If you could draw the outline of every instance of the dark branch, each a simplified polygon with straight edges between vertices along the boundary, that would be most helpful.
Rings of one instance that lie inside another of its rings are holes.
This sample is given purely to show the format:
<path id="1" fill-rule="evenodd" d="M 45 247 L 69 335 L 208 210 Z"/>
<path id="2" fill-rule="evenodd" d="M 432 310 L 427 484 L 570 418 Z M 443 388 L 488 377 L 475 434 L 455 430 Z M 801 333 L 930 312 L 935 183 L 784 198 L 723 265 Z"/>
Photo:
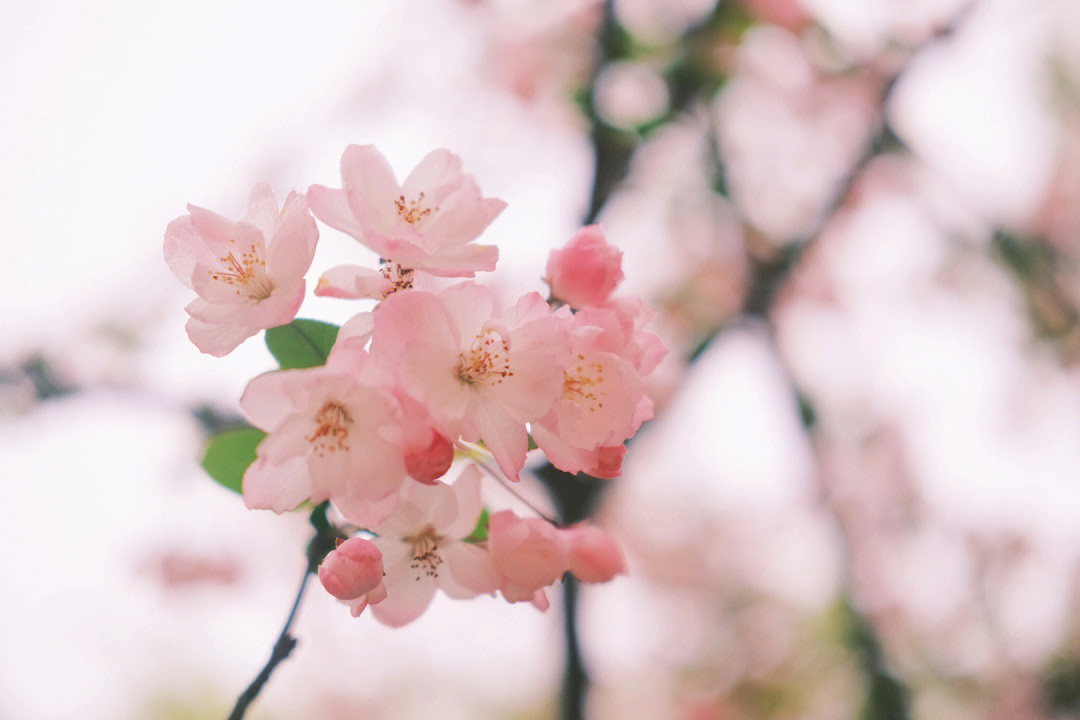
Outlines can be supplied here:
<path id="1" fill-rule="evenodd" d="M 269 660 L 252 682 L 239 697 L 233 710 L 227 720 L 241 720 L 250 704 L 259 693 L 276 667 L 289 656 L 298 642 L 289 632 L 304 593 L 308 579 L 311 574 L 311 567 L 305 567 L 304 574 L 292 607 L 281 632 L 275 644 Z"/>

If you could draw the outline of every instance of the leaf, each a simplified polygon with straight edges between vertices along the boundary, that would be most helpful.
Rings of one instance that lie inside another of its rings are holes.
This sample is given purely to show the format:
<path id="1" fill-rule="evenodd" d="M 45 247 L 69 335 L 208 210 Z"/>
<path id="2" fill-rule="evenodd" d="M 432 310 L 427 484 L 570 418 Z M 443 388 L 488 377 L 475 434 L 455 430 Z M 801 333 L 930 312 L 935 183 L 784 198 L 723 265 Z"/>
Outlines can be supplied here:
<path id="1" fill-rule="evenodd" d="M 337 338 L 339 327 L 329 323 L 307 319 L 295 319 L 290 324 L 266 330 L 265 339 L 266 345 L 282 369 L 291 369 L 315 367 L 325 364 L 327 357 Z"/>
<path id="2" fill-rule="evenodd" d="M 261 430 L 249 426 L 230 430 L 220 433 L 211 438 L 202 461 L 202 466 L 212 478 L 225 487 L 240 494 L 243 475 L 248 467 L 256 459 L 256 448 L 267 434 Z"/>
<path id="3" fill-rule="evenodd" d="M 488 540 L 488 530 L 490 514 L 485 506 L 482 510 L 475 528 L 463 541 L 469 543 L 479 543 Z"/>

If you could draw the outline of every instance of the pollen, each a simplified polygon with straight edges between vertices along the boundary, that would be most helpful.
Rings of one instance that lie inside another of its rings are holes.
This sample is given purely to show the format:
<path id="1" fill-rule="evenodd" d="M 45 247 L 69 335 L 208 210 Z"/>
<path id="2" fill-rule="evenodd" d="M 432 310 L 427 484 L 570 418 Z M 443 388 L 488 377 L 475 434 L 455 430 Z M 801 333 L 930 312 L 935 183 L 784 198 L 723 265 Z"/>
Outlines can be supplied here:
<path id="1" fill-rule="evenodd" d="M 423 576 L 437 578 L 439 573 L 439 567 L 443 564 L 443 560 L 439 554 L 439 537 L 435 536 L 433 529 L 429 526 L 416 536 L 404 539 L 413 545 L 412 556 L 409 567 L 416 572 L 415 580 L 419 581 Z"/>
<path id="2" fill-rule="evenodd" d="M 348 451 L 348 444 L 349 426 L 354 422 L 347 409 L 341 404 L 334 401 L 326 401 L 314 418 L 316 427 L 312 435 L 306 438 L 308 442 L 312 444 L 316 453 L 320 457 L 324 457 L 327 452 Z"/>
<path id="3" fill-rule="evenodd" d="M 509 343 L 496 330 L 488 330 L 474 339 L 468 351 L 459 355 L 458 376 L 464 382 L 470 384 L 480 383 L 499 384 L 506 378 L 513 375 L 509 359 Z"/>
<path id="4" fill-rule="evenodd" d="M 395 207 L 401 219 L 410 224 L 415 225 L 432 213 L 434 209 L 422 206 L 425 195 L 422 191 L 415 200 L 407 203 L 404 195 L 400 195 L 394 202 Z"/>
<path id="5" fill-rule="evenodd" d="M 222 266 L 218 269 L 210 271 L 210 278 L 215 281 L 224 283 L 235 288 L 235 293 L 256 301 L 265 299 L 270 296 L 273 286 L 265 270 L 265 260 L 261 257 L 257 246 L 253 242 L 246 251 L 241 252 L 239 258 L 233 250 L 218 259 Z M 230 241 L 235 244 L 235 239 Z"/>
<path id="6" fill-rule="evenodd" d="M 606 393 L 603 388 L 603 368 L 600 363 L 584 363 L 584 356 L 578 355 L 578 364 L 569 368 L 564 371 L 563 399 L 585 406 L 589 412 L 594 412 L 603 406 L 602 398 Z"/>
<path id="7" fill-rule="evenodd" d="M 391 286 L 385 293 L 383 297 L 384 299 L 397 292 L 413 288 L 414 278 L 414 270 L 410 268 L 405 268 L 396 263 L 390 262 L 386 262 L 380 267 L 379 272 L 382 277 L 389 282 Z"/>

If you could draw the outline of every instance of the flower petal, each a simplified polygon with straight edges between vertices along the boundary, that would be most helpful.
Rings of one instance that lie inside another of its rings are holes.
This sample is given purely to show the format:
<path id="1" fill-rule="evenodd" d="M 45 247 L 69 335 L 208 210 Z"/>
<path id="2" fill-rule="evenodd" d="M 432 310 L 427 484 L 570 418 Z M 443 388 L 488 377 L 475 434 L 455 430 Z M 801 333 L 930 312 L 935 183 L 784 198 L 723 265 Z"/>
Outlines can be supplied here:
<path id="1" fill-rule="evenodd" d="M 218 357 L 226 355 L 248 338 L 258 333 L 260 329 L 234 325 L 211 325 L 192 318 L 187 321 L 185 328 L 188 336 L 200 351 Z"/>
<path id="2" fill-rule="evenodd" d="M 465 598 L 478 594 L 494 593 L 497 587 L 498 581 L 490 553 L 474 545 L 461 542 L 452 542 L 442 549 L 442 556 L 445 560 L 446 570 L 440 573 L 438 580 L 439 587 L 450 597 Z"/>
<path id="3" fill-rule="evenodd" d="M 311 185 L 305 194 L 309 208 L 318 220 L 359 240 L 363 235 L 363 230 L 352 210 L 345 190 L 329 188 L 321 185 Z"/>
<path id="4" fill-rule="evenodd" d="M 252 509 L 270 509 L 279 514 L 292 510 L 309 497 L 311 488 L 306 461 L 301 457 L 295 457 L 278 464 L 271 463 L 264 458 L 258 459 L 246 470 L 242 482 L 242 489 L 245 505 Z"/>

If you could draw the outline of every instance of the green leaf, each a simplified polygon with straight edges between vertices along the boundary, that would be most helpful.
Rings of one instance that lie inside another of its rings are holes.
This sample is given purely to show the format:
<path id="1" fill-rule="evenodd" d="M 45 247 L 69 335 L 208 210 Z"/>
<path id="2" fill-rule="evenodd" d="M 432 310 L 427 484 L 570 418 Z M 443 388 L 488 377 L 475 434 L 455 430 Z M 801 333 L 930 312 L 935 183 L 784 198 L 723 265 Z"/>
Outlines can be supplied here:
<path id="1" fill-rule="evenodd" d="M 266 330 L 265 339 L 267 347 L 282 369 L 310 368 L 323 365 L 337 337 L 339 327 L 329 323 L 307 319 L 295 319 L 290 324 Z"/>
<path id="2" fill-rule="evenodd" d="M 482 511 L 476 526 L 469 536 L 464 538 L 464 542 L 473 544 L 486 541 L 488 538 L 488 529 L 490 514 L 486 506 Z"/>
<path id="3" fill-rule="evenodd" d="M 267 434 L 261 430 L 249 426 L 226 431 L 218 434 L 211 438 L 202 462 L 203 468 L 218 482 L 225 487 L 240 494 L 243 475 L 256 456 L 256 448 Z"/>

